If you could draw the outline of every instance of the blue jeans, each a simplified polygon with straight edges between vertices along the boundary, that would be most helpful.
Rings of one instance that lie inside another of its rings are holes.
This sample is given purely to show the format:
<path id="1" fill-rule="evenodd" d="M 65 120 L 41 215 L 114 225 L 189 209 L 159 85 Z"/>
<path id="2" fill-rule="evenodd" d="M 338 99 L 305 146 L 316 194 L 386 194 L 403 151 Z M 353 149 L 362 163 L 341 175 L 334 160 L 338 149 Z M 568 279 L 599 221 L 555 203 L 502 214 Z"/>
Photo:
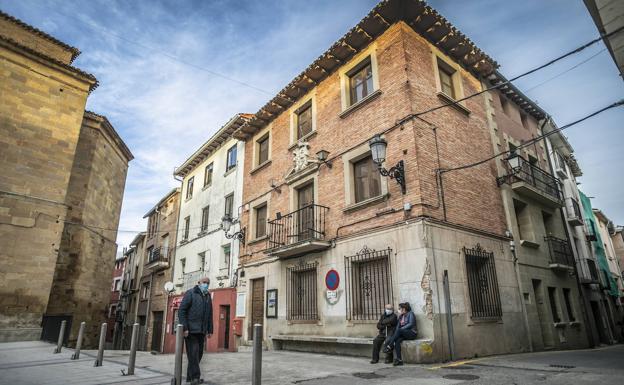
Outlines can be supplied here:
<path id="1" fill-rule="evenodd" d="M 413 340 L 417 338 L 417 333 L 410 329 L 406 330 L 397 328 L 393 336 L 389 342 L 388 341 L 388 346 L 394 345 L 395 358 L 400 361 L 402 361 L 401 348 L 401 342 L 404 340 Z"/>

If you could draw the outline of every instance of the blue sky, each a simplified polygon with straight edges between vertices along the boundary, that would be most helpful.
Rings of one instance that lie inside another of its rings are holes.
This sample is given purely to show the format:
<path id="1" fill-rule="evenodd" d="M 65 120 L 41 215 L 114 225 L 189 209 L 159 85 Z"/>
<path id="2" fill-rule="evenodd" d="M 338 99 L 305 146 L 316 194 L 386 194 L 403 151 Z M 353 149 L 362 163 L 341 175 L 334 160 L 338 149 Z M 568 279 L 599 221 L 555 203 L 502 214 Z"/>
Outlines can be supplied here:
<path id="1" fill-rule="evenodd" d="M 107 116 L 135 155 L 129 169 L 118 238 L 120 249 L 136 235 L 129 230 L 145 230 L 143 216 L 165 193 L 179 184 L 172 177 L 173 169 L 237 112 L 255 112 L 295 76 L 363 17 L 377 2 L 369 0 L 327 1 L 142 1 L 0 0 L 0 9 L 80 49 L 82 53 L 74 64 L 96 76 L 101 84 L 89 98 L 87 108 Z M 596 37 L 598 32 L 581 0 L 472 1 L 448 0 L 428 2 L 502 66 L 499 70 L 509 78 L 541 64 Z M 624 83 L 604 45 L 600 43 L 543 71 L 517 82 L 517 86 L 554 117 L 560 126 L 624 97 Z M 623 180 L 618 166 L 624 141 L 624 108 L 618 108 L 566 130 L 584 174 L 581 187 L 615 223 L 624 224 Z M 568 69 L 586 60 L 584 64 L 565 73 Z"/>

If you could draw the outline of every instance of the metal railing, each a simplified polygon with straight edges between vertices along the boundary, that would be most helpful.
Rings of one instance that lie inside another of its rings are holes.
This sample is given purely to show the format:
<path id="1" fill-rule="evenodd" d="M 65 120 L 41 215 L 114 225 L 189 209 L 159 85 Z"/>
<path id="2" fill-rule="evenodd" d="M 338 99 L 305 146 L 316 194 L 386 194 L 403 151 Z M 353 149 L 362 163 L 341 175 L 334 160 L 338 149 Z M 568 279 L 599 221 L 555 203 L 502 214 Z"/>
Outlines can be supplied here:
<path id="1" fill-rule="evenodd" d="M 517 165 L 513 167 L 509 163 L 509 174 L 501 178 L 504 181 L 512 180 L 510 182 L 523 181 L 534 187 L 541 192 L 559 201 L 562 200 L 557 178 L 548 173 L 537 166 L 532 164 L 521 156 L 517 156 Z M 516 159 L 514 158 L 514 164 Z"/>
<path id="2" fill-rule="evenodd" d="M 582 216 L 580 206 L 576 199 L 569 197 L 570 198 L 566 198 L 566 212 L 568 219 L 575 219 L 582 220 Z"/>
<path id="3" fill-rule="evenodd" d="M 548 245 L 550 257 L 550 264 L 557 264 L 569 266 L 573 266 L 572 265 L 574 258 L 569 242 L 567 240 L 558 238 L 553 236 L 545 236 L 544 239 Z"/>
<path id="4" fill-rule="evenodd" d="M 157 262 L 168 262 L 170 254 L 173 248 L 169 248 L 157 247 L 158 248 L 151 249 L 148 253 L 147 258 L 146 265 L 149 264 Z"/>
<path id="5" fill-rule="evenodd" d="M 586 236 L 587 241 L 596 241 L 597 237 L 596 233 L 595 226 L 592 220 L 588 219 L 585 219 L 584 231 Z"/>
<path id="6" fill-rule="evenodd" d="M 352 256 L 345 256 L 345 261 L 347 285 L 346 289 L 347 315 L 347 320 L 376 320 L 383 312 L 386 304 L 393 304 L 392 278 L 390 260 L 391 248 L 379 251 L 369 249 L 365 246 L 361 251 Z"/>
<path id="7" fill-rule="evenodd" d="M 319 319 L 317 301 L 317 269 L 318 263 L 307 263 L 287 268 L 287 320 L 304 321 L 313 321 Z"/>
<path id="8" fill-rule="evenodd" d="M 502 316 L 502 309 L 493 252 L 487 252 L 478 244 L 473 248 L 463 248 L 466 264 L 471 311 L 471 317 L 474 319 L 500 319 Z"/>
<path id="9" fill-rule="evenodd" d="M 330 208 L 315 204 L 311 204 L 281 217 L 278 213 L 278 218 L 267 222 L 269 225 L 269 237 L 268 241 L 270 249 L 280 247 L 291 245 L 306 241 L 315 240 L 323 240 L 325 237 L 325 229 L 326 213 Z"/>
<path id="10" fill-rule="evenodd" d="M 595 261 L 591 259 L 586 259 L 587 264 L 590 274 L 591 280 L 594 282 L 598 282 L 599 280 L 598 272 Z"/>

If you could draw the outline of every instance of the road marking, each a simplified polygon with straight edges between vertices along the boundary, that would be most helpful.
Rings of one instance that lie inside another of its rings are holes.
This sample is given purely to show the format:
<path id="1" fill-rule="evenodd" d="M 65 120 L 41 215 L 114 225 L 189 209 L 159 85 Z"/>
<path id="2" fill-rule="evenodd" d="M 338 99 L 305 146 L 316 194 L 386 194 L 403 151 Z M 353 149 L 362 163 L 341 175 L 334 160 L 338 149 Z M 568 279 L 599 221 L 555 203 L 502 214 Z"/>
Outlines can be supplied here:
<path id="1" fill-rule="evenodd" d="M 474 362 L 480 361 L 480 359 L 473 359 L 471 360 L 466 360 L 454 362 L 449 364 L 432 367 L 428 367 L 427 369 L 432 370 L 437 370 L 442 368 L 451 367 L 455 367 Z"/>

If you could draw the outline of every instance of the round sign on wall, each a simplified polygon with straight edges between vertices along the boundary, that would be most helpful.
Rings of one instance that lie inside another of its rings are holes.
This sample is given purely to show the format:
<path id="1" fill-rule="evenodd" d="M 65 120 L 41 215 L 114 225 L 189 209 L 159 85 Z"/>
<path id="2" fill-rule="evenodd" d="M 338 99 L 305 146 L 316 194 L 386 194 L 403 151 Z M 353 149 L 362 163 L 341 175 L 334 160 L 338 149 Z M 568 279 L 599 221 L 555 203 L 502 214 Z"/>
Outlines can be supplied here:
<path id="1" fill-rule="evenodd" d="M 338 288 L 340 281 L 339 273 L 334 269 L 332 269 L 327 272 L 325 279 L 325 283 L 328 290 L 335 290 Z"/>

